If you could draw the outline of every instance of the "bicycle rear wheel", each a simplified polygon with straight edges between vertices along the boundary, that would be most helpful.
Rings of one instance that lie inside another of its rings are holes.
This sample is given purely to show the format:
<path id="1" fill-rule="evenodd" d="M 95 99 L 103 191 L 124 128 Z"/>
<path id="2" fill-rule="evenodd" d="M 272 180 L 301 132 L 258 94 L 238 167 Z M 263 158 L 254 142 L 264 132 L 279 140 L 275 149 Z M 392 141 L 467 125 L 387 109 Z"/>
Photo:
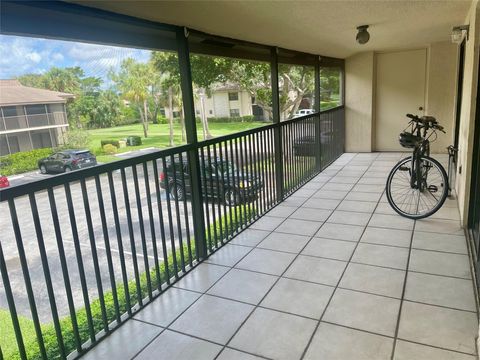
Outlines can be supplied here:
<path id="1" fill-rule="evenodd" d="M 392 207 L 398 214 L 411 219 L 421 219 L 430 216 L 440 209 L 444 202 L 448 194 L 448 178 L 444 168 L 437 160 L 426 156 L 421 156 L 419 161 L 420 167 L 419 172 L 420 178 L 413 187 L 411 184 L 412 168 L 412 161 L 411 157 L 406 158 L 397 163 L 388 176 L 386 187 L 386 193 L 388 201 Z"/>

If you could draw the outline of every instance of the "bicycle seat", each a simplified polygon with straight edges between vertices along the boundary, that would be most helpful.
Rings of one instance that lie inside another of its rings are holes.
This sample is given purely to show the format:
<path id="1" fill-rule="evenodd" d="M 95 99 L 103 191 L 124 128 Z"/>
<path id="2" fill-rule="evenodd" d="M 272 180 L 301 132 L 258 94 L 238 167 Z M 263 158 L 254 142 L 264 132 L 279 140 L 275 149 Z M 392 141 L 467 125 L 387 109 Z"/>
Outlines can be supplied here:
<path id="1" fill-rule="evenodd" d="M 438 122 L 437 121 L 435 117 L 431 116 L 422 116 L 421 119 L 423 122 L 428 123 L 434 124 Z"/>

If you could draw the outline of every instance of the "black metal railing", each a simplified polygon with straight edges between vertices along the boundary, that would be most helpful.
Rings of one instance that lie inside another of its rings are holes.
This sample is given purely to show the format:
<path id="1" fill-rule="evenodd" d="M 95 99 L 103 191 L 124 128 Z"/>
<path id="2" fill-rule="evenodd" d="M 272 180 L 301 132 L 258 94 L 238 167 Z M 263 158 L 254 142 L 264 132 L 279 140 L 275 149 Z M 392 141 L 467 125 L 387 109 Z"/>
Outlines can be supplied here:
<path id="1" fill-rule="evenodd" d="M 343 152 L 344 109 L 339 107 L 327 111 L 197 143 L 164 150 L 48 178 L 0 191 L 0 208 L 2 215 L 2 234 L 0 242 L 0 270 L 2 277 L 0 308 L 7 308 L 16 341 L 15 356 L 22 358 L 62 358 L 79 356 L 141 309 L 225 243 L 317 174 Z M 200 196 L 195 197 L 196 184 L 200 184 Z M 275 131 L 280 131 L 280 142 L 276 141 Z"/>

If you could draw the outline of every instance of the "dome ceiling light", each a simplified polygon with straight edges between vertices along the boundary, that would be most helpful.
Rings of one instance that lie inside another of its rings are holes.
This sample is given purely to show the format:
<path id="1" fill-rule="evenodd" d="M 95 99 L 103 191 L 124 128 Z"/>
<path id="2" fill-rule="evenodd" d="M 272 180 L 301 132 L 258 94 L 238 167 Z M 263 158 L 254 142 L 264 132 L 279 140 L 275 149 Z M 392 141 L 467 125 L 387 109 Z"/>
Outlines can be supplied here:
<path id="1" fill-rule="evenodd" d="M 362 45 L 367 43 L 369 41 L 370 37 L 370 35 L 368 31 L 367 30 L 369 26 L 370 25 L 362 25 L 357 27 L 358 32 L 356 36 L 356 41 L 360 44 Z"/>

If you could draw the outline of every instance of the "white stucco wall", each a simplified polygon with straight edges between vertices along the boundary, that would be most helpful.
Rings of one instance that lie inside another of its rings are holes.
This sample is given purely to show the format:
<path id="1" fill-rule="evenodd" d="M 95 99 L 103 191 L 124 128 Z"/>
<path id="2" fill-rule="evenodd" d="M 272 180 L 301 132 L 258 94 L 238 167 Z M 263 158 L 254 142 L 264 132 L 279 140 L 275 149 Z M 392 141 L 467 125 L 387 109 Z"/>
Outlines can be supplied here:
<path id="1" fill-rule="evenodd" d="M 345 75 L 346 97 L 345 105 L 346 111 L 346 132 L 345 147 L 347 152 L 368 152 L 372 151 L 374 108 L 374 52 L 367 52 L 358 54 L 346 59 L 345 66 Z"/>
<path id="2" fill-rule="evenodd" d="M 346 150 L 354 152 L 368 152 L 374 150 L 375 133 L 376 83 L 376 65 L 374 52 L 365 52 L 353 56 L 346 59 L 345 67 L 346 105 Z M 429 44 L 426 70 L 425 113 L 436 117 L 446 129 L 447 135 L 439 134 L 437 141 L 432 144 L 432 151 L 436 153 L 446 152 L 446 147 L 453 143 L 455 114 L 456 80 L 457 76 L 458 46 L 449 42 L 440 42 Z M 398 138 L 392 137 L 391 141 L 396 143 Z"/>
<path id="3" fill-rule="evenodd" d="M 433 153 L 447 153 L 446 147 L 454 143 L 455 108 L 456 102 L 458 55 L 458 45 L 449 42 L 440 42 L 431 44 L 428 49 L 427 74 L 426 103 L 426 114 L 434 116 L 445 129 L 446 134 L 438 133 L 438 139 L 430 145 Z"/>
<path id="4" fill-rule="evenodd" d="M 456 185 L 460 210 L 460 214 L 463 224 L 467 225 L 472 164 L 474 132 L 478 75 L 480 32 L 480 12 L 478 0 L 473 2 L 468 15 L 464 23 L 470 25 L 469 38 L 466 43 L 465 56 L 465 64 L 462 101 L 461 110 L 461 118 L 459 136 L 459 148 Z"/>

